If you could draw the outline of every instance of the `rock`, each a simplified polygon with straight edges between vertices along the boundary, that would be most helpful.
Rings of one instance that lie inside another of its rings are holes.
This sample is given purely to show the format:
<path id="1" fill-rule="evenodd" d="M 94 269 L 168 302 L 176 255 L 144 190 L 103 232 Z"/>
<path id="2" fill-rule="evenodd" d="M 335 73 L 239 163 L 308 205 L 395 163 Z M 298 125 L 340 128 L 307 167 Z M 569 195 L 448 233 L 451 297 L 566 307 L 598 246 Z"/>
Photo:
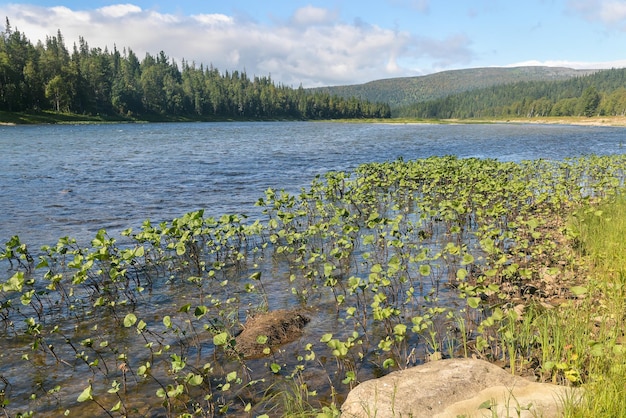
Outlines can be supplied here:
<path id="1" fill-rule="evenodd" d="M 235 338 L 236 342 L 235 346 L 238 353 L 244 357 L 249 359 L 267 356 L 277 348 L 283 345 L 295 340 L 301 336 L 304 326 L 309 322 L 309 318 L 300 313 L 298 310 L 278 310 L 258 314 L 248 319 L 243 328 L 243 331 Z"/>
<path id="2" fill-rule="evenodd" d="M 404 370 L 391 373 L 381 378 L 363 382 L 349 393 L 341 409 L 343 418 L 358 418 L 375 417 L 380 418 L 405 417 L 452 418 L 463 417 L 467 418 L 501 416 L 530 417 L 541 416 L 545 418 L 561 416 L 562 401 L 579 395 L 579 390 L 550 384 L 532 382 L 521 377 L 512 375 L 506 371 L 486 361 L 471 359 L 452 359 L 432 362 Z"/>

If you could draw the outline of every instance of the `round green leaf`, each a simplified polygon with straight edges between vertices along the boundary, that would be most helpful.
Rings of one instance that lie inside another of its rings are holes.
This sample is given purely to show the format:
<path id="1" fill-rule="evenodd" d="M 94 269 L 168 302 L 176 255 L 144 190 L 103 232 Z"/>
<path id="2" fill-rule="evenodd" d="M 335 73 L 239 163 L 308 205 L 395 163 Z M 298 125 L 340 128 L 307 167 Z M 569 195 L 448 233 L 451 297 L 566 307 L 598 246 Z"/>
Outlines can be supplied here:
<path id="1" fill-rule="evenodd" d="M 480 297 L 469 297 L 467 300 L 469 306 L 474 309 L 478 308 L 481 301 Z"/>
<path id="2" fill-rule="evenodd" d="M 228 342 L 229 336 L 227 332 L 223 332 L 218 334 L 213 337 L 213 342 L 215 346 L 220 346 L 224 345 Z"/>
<path id="3" fill-rule="evenodd" d="M 125 327 L 130 327 L 134 325 L 137 321 L 137 318 L 135 314 L 131 313 L 130 313 L 126 315 L 123 322 Z"/>

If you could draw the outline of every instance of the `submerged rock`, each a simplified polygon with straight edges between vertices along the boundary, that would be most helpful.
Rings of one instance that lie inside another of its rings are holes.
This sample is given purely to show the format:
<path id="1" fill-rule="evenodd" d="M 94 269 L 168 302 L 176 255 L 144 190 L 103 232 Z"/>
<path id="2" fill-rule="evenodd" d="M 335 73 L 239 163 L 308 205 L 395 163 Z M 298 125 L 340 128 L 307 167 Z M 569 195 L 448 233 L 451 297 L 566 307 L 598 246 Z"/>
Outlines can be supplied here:
<path id="1" fill-rule="evenodd" d="M 380 418 L 403 417 L 454 418 L 463 417 L 467 418 L 499 416 L 531 417 L 540 416 L 546 418 L 562 416 L 562 404 L 564 400 L 580 396 L 579 389 L 533 382 L 518 376 L 514 376 L 497 366 L 486 361 L 471 359 L 452 359 L 431 362 L 408 369 L 391 373 L 381 378 L 363 382 L 350 392 L 341 409 L 343 418 L 358 418 L 375 417 Z"/>
<path id="2" fill-rule="evenodd" d="M 278 310 L 257 314 L 249 318 L 243 326 L 243 330 L 235 339 L 236 341 L 235 348 L 238 354 L 246 358 L 259 358 L 268 355 L 279 346 L 286 344 L 295 340 L 301 336 L 304 326 L 309 322 L 309 318 L 300 313 L 298 310 Z"/>

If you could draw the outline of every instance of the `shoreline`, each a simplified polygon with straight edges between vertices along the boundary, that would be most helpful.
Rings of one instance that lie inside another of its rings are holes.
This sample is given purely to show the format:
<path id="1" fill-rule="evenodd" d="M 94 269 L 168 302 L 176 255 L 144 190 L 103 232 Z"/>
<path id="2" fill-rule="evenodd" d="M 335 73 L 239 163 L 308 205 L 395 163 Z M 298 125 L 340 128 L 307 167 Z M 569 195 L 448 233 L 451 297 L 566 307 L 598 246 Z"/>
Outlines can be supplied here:
<path id="1" fill-rule="evenodd" d="M 592 117 L 576 116 L 560 117 L 507 118 L 443 119 L 395 118 L 384 119 L 380 118 L 364 119 L 325 119 L 305 120 L 311 122 L 360 123 L 420 125 L 447 124 L 535 124 L 558 125 L 597 126 L 626 127 L 626 116 L 596 116 Z M 0 112 L 0 126 L 63 124 L 96 124 L 119 123 L 157 123 L 180 122 L 255 122 L 298 121 L 289 119 L 204 118 L 168 117 L 150 117 L 138 119 L 110 118 L 94 116 L 71 114 L 57 114 L 50 112 L 28 113 L 29 112 L 20 113 Z"/>
<path id="2" fill-rule="evenodd" d="M 488 119 L 429 119 L 407 118 L 371 119 L 351 119 L 319 120 L 315 122 L 355 123 L 369 123 L 395 125 L 395 124 L 412 125 L 460 125 L 483 124 L 534 124 L 557 125 L 592 126 L 597 126 L 626 127 L 626 116 L 610 116 L 582 117 L 572 116 L 570 117 L 548 117 L 526 118 Z"/>
<path id="3" fill-rule="evenodd" d="M 450 123 L 474 123 L 497 124 L 535 124 L 558 125 L 596 126 L 626 127 L 626 116 L 608 116 L 586 117 L 573 117 L 548 117 L 526 118 L 492 119 L 452 119 L 444 120 Z"/>
<path id="4" fill-rule="evenodd" d="M 568 125 L 591 126 L 605 126 L 626 127 L 626 116 L 599 116 L 595 117 L 551 117 L 531 118 L 509 119 L 505 121 L 501 120 L 494 120 L 490 123 L 502 123 L 533 124 L 553 124 Z"/>

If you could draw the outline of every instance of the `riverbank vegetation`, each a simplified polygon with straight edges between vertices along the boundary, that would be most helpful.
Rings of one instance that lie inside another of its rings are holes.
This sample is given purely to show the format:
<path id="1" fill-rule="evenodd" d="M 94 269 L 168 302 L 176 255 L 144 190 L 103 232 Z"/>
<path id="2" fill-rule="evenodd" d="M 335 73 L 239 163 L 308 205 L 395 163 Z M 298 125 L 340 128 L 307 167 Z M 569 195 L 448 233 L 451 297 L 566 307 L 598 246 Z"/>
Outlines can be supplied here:
<path id="1" fill-rule="evenodd" d="M 269 189 L 256 203 L 264 210 L 264 219 L 253 220 L 230 213 L 219 218 L 205 217 L 202 211 L 191 212 L 169 222 L 145 221 L 139 229 L 127 229 L 120 238 L 100 231 L 86 248 L 67 236 L 37 251 L 13 236 L 0 252 L 7 274 L 0 284 L 0 336 L 3 341 L 0 378 L 0 405 L 8 416 L 44 414 L 142 416 L 148 411 L 165 416 L 218 416 L 233 414 L 254 416 L 315 415 L 335 416 L 348 390 L 361 381 L 438 358 L 476 356 L 537 380 L 586 387 L 592 396 L 568 407 L 572 416 L 604 416 L 620 393 L 624 380 L 622 235 L 607 235 L 623 227 L 626 157 L 619 155 L 548 161 L 505 162 L 447 157 L 365 164 L 350 172 L 331 172 L 317 178 L 297 195 Z M 301 335 L 284 345 L 273 344 L 271 335 L 257 334 L 255 356 L 241 348 L 241 336 L 261 314 L 288 309 L 295 314 Z"/>
<path id="2" fill-rule="evenodd" d="M 389 105 L 354 98 L 346 99 L 322 93 L 307 92 L 301 87 L 296 89 L 275 83 L 270 76 L 248 76 L 245 71 L 221 72 L 211 66 L 198 65 L 183 60 L 179 65 L 162 51 L 157 55 L 146 54 L 142 60 L 129 48 L 111 50 L 91 47 L 82 37 L 70 53 L 60 32 L 34 44 L 25 35 L 12 27 L 7 19 L 6 26 L 0 37 L 0 110 L 6 112 L 23 112 L 42 117 L 42 110 L 58 113 L 58 118 L 49 117 L 43 120 L 67 119 L 69 114 L 81 115 L 82 120 L 146 120 L 150 121 L 191 120 L 240 120 L 313 119 L 390 117 Z M 1 121 L 17 123 L 42 120 L 38 118 L 17 118 Z"/>

